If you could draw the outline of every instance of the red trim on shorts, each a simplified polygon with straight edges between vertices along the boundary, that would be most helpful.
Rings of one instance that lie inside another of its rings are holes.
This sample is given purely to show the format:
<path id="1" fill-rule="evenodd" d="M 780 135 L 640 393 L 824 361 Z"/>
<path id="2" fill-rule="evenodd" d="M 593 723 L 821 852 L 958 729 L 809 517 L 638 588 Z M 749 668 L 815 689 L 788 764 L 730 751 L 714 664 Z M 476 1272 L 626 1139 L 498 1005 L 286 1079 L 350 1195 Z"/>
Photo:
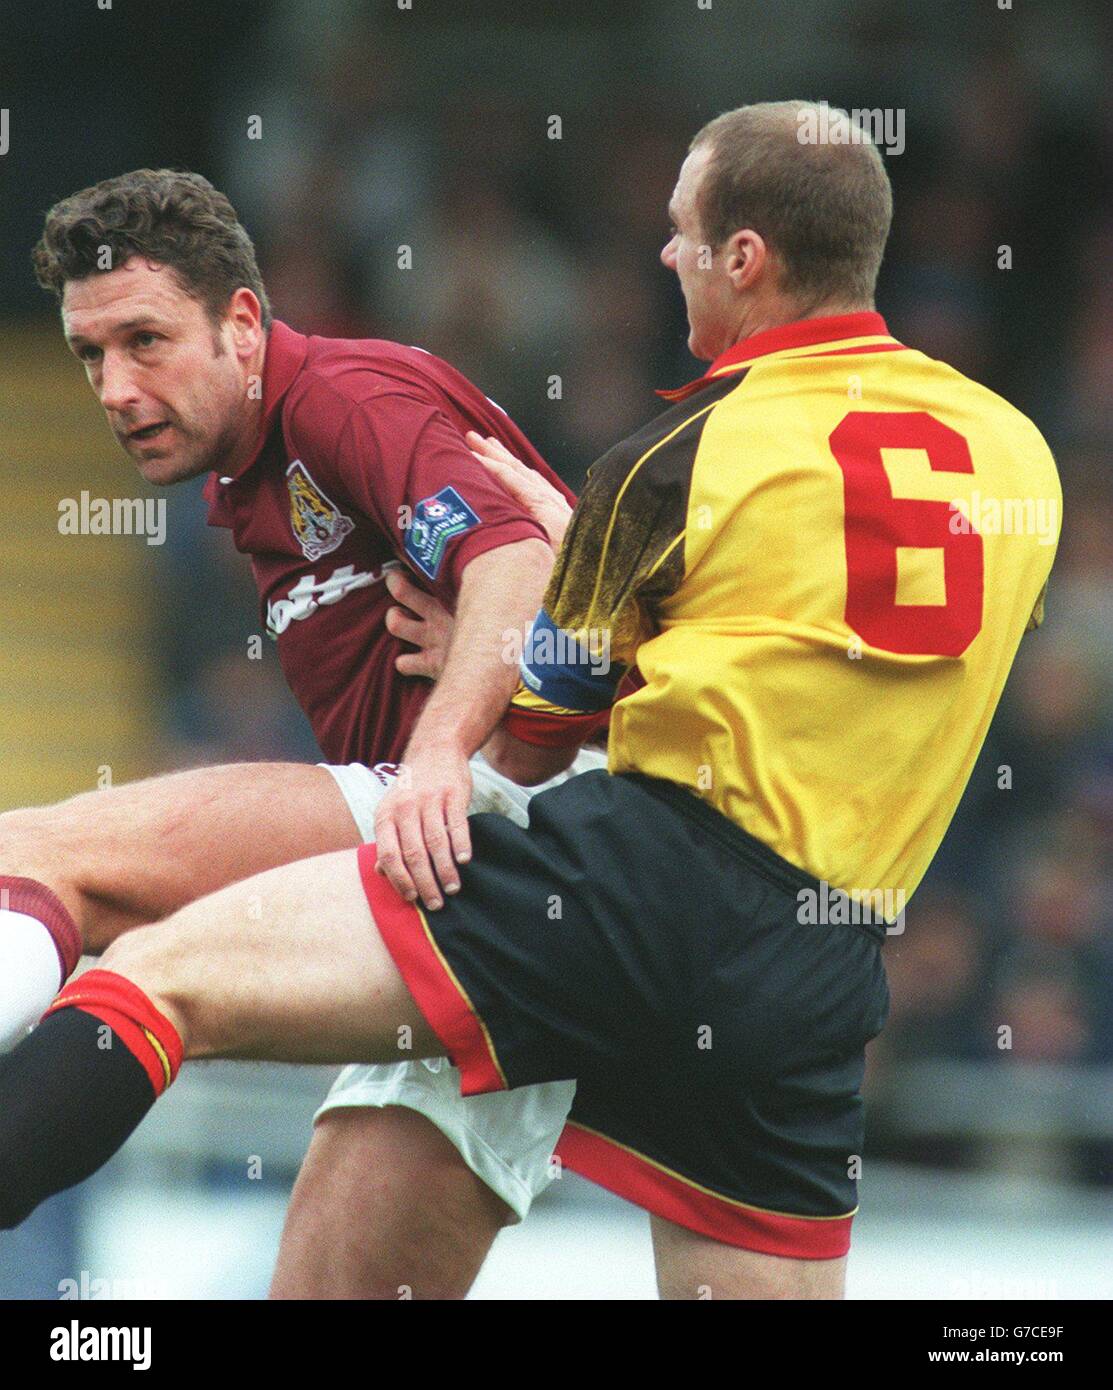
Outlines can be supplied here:
<path id="1" fill-rule="evenodd" d="M 407 903 L 377 868 L 377 846 L 367 842 L 357 850 L 360 876 L 376 925 L 416 1004 L 442 1043 L 450 1059 L 461 1073 L 461 1094 L 465 1096 L 507 1089 L 507 1084 L 484 1025 L 438 949 L 421 910 L 415 904 Z"/>
<path id="2" fill-rule="evenodd" d="M 797 1259 L 832 1259 L 847 1255 L 853 1214 L 834 1218 L 798 1217 L 757 1208 L 714 1194 L 596 1132 L 569 1121 L 555 1149 L 562 1163 L 590 1180 L 650 1212 L 713 1239 L 762 1253 Z"/>

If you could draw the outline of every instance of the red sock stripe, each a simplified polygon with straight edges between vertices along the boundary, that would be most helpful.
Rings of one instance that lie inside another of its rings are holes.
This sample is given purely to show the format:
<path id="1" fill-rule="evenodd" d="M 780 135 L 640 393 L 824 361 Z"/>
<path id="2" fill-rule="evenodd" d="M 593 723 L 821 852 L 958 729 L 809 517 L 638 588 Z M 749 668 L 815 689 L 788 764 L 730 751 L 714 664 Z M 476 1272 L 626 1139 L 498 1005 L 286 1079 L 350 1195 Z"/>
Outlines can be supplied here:
<path id="1" fill-rule="evenodd" d="M 31 916 L 43 923 L 52 938 L 59 957 L 62 982 L 66 980 L 75 968 L 82 953 L 81 935 L 69 911 L 53 891 L 41 882 L 28 878 L 0 874 L 0 907 Z"/>
<path id="2" fill-rule="evenodd" d="M 177 1031 L 167 1018 L 156 1009 L 144 992 L 126 978 L 108 970 L 93 969 L 80 976 L 61 991 L 43 1017 L 64 1007 L 75 1007 L 105 1022 L 133 1054 L 147 1073 L 157 1098 L 173 1082 L 182 1063 L 183 1044 Z"/>

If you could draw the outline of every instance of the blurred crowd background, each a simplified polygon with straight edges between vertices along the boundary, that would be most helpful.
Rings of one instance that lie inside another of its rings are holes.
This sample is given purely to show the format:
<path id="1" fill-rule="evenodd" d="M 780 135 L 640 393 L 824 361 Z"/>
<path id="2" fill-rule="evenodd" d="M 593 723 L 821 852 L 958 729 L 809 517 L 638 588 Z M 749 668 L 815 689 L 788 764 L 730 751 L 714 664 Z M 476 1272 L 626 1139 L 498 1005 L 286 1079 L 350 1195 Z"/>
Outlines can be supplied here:
<path id="1" fill-rule="evenodd" d="M 895 336 L 956 366 L 1030 413 L 1055 449 L 1064 483 L 1066 521 L 1042 630 L 1027 639 L 958 816 L 888 955 L 894 1004 L 889 1029 L 873 1050 L 871 1151 L 950 1165 L 977 1162 L 986 1142 L 977 1122 L 944 1113 L 948 1076 L 978 1077 L 980 1117 L 1028 1076 L 1080 1087 L 1070 1123 L 1051 1115 L 1057 1172 L 1113 1184 L 1113 1129 L 1104 1090 L 1086 1089 L 1113 1060 L 1113 510 L 1108 457 L 1113 428 L 1113 203 L 1109 9 L 1097 0 L 1005 7 L 959 1 L 700 0 L 414 1 L 412 8 L 334 0 L 193 0 L 189 7 L 41 0 L 5 15 L 0 102 L 12 109 L 12 152 L 0 162 L 0 289 L 9 343 L 50 320 L 51 307 L 32 282 L 27 256 L 50 202 L 100 178 L 145 164 L 198 168 L 228 193 L 255 240 L 276 315 L 305 333 L 400 338 L 450 359 L 510 412 L 573 486 L 595 457 L 657 409 L 653 388 L 676 386 L 700 371 L 686 351 L 682 297 L 657 257 L 667 235 L 666 205 L 689 138 L 713 114 L 746 101 L 795 96 L 904 111 L 906 149 L 888 160 L 897 210 L 877 302 Z M 246 661 L 247 638 L 262 630 L 249 574 L 226 534 L 207 531 L 197 487 L 172 493 L 167 546 L 144 556 L 143 630 L 156 735 L 143 770 L 245 758 L 314 758 L 315 750 L 273 659 Z M 88 435 L 104 428 L 89 397 Z M 262 139 L 247 138 L 250 117 L 261 117 Z M 412 248 L 412 269 L 399 269 L 401 246 Z M 133 488 L 121 458 L 117 488 Z"/>

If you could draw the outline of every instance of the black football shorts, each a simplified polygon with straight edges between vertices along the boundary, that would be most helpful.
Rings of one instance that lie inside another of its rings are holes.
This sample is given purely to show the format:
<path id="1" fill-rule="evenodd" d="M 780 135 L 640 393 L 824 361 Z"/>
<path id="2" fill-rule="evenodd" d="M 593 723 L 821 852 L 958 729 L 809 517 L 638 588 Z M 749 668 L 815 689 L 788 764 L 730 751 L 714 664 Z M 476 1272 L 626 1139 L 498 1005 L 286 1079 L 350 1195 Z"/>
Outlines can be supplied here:
<path id="1" fill-rule="evenodd" d="M 575 1101 L 557 1153 L 564 1164 L 651 1212 L 726 1243 L 786 1257 L 832 1259 L 848 1250 L 863 1143 L 862 1082 L 865 1044 L 881 1029 L 889 1006 L 879 924 L 817 924 L 800 910 L 801 894 L 821 887 L 686 789 L 654 779 L 592 770 L 532 799 L 528 830 L 492 813 L 470 817 L 474 856 L 462 869 L 462 890 L 432 914 L 404 902 L 375 868 L 375 845 L 359 850 L 362 878 L 376 922 L 420 1009 L 461 1072 L 464 1095 L 568 1078 L 577 1081 Z"/>

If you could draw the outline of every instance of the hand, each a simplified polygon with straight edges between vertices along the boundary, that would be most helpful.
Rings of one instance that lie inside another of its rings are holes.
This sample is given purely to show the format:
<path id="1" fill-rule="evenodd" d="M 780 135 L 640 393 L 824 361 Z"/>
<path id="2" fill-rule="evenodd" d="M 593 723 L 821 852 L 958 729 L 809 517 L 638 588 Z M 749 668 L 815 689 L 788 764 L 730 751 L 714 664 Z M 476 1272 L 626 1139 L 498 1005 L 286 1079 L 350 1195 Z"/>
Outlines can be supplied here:
<path id="1" fill-rule="evenodd" d="M 467 863 L 472 854 L 467 812 L 472 792 L 472 778 L 468 760 L 461 748 L 441 744 L 414 751 L 408 748 L 402 762 L 398 783 L 380 802 L 375 815 L 377 868 L 408 903 L 420 896 L 426 907 L 434 911 L 443 905 L 442 893 L 453 894 L 461 888 L 457 864 Z"/>
<path id="2" fill-rule="evenodd" d="M 452 615 L 438 600 L 421 589 L 400 570 L 394 569 L 387 572 L 386 585 L 391 595 L 402 607 L 392 607 L 387 611 L 385 622 L 387 629 L 395 636 L 418 647 L 420 651 L 399 655 L 395 661 L 396 669 L 402 674 L 422 677 L 433 680 L 438 679 L 443 669 L 452 635 L 454 622 Z"/>
<path id="3" fill-rule="evenodd" d="M 516 458 L 494 437 L 485 438 L 474 431 L 468 431 L 464 439 L 472 452 L 501 485 L 546 532 L 553 550 L 559 551 L 572 515 L 572 509 L 564 496 L 539 473 Z"/>

